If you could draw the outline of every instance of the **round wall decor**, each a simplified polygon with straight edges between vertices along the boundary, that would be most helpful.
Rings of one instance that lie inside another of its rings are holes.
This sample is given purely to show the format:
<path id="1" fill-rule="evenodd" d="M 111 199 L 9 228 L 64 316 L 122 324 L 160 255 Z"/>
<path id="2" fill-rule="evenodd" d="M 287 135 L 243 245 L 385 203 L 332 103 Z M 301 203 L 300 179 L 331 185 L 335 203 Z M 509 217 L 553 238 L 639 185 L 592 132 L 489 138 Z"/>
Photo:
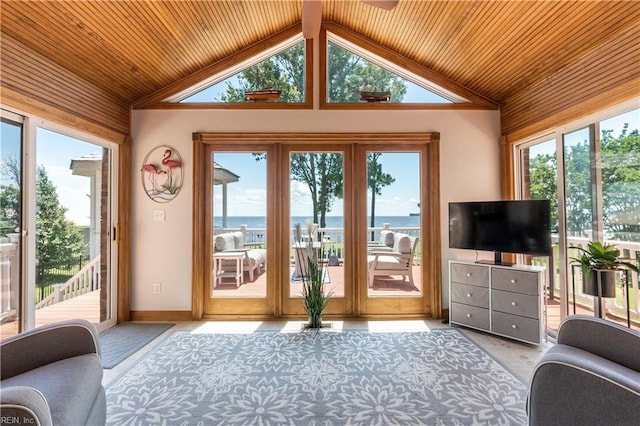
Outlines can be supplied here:
<path id="1" fill-rule="evenodd" d="M 154 201 L 160 203 L 165 203 L 170 201 L 176 197 L 182 186 L 183 182 L 183 164 L 179 153 L 171 147 L 162 145 L 152 149 L 146 156 L 140 169 L 142 185 L 147 195 Z"/>

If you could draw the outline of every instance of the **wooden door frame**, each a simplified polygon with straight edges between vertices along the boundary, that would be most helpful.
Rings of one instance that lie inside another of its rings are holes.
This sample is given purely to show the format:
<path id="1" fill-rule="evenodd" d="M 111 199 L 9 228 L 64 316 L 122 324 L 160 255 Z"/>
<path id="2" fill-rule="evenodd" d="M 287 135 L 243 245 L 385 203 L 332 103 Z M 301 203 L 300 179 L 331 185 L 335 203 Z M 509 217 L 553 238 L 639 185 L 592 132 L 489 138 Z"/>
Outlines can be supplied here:
<path id="1" fill-rule="evenodd" d="M 357 180 L 356 188 L 367 188 L 366 153 L 372 151 L 395 153 L 420 153 L 420 218 L 421 238 L 419 242 L 423 255 L 421 265 L 421 284 L 422 298 L 392 297 L 368 297 L 368 287 L 358 286 L 357 317 L 368 318 L 397 318 L 401 316 L 407 318 L 429 316 L 435 318 L 442 318 L 442 296 L 440 226 L 439 159 L 439 138 L 433 135 L 429 140 L 425 139 L 399 142 L 392 145 L 379 143 L 359 144 L 355 157 Z M 367 199 L 366 194 L 356 200 L 357 211 L 355 215 L 358 219 L 356 239 L 362 244 L 356 244 L 359 268 L 357 282 L 368 282 L 367 259 L 368 254 L 364 243 L 367 239 Z"/>
<path id="2" fill-rule="evenodd" d="M 429 257 L 423 257 L 423 281 L 424 301 L 423 312 L 414 316 L 438 318 L 442 317 L 442 295 L 439 171 L 439 132 L 426 132 L 422 133 L 193 133 L 193 222 L 192 307 L 192 319 L 197 320 L 204 318 L 204 300 L 211 278 L 211 217 L 210 212 L 211 196 L 207 182 L 210 146 L 218 144 L 227 148 L 236 145 L 274 145 L 275 159 L 284 158 L 289 146 L 330 147 L 353 145 L 352 152 L 357 152 L 359 145 L 372 145 L 379 144 L 405 146 L 420 144 L 427 146 L 423 161 L 427 171 L 421 190 L 421 204 L 425 213 L 421 220 L 424 253 L 429 253 Z M 260 318 L 265 319 L 283 316 L 281 286 L 275 285 L 288 276 L 273 256 L 268 256 L 267 268 L 274 268 L 272 279 L 274 299 L 270 304 L 271 312 L 267 315 L 234 315 L 234 319 Z M 283 242 L 284 219 L 275 217 L 268 225 L 275 234 L 274 247 L 280 247 L 277 257 L 282 257 L 283 247 L 288 246 L 288 240 Z M 351 268 L 345 268 L 345 280 L 352 279 L 354 283 L 362 281 L 362 268 L 354 267 L 360 264 L 361 250 L 355 250 Z M 353 302 L 344 316 L 361 317 L 358 285 L 353 285 Z M 273 190 L 283 183 L 284 174 L 268 167 L 269 178 L 269 190 Z M 345 173 L 352 173 L 354 178 L 358 176 L 358 164 L 347 164 L 345 159 Z M 275 192 L 268 209 L 273 209 L 276 203 L 289 202 Z M 397 315 L 376 315 L 376 317 L 397 317 Z M 352 191 L 357 187 L 357 182 L 353 180 Z M 357 232 L 351 238 L 358 238 Z M 353 198 L 354 194 L 344 195 Z M 231 316 L 219 317 L 226 319 Z"/>

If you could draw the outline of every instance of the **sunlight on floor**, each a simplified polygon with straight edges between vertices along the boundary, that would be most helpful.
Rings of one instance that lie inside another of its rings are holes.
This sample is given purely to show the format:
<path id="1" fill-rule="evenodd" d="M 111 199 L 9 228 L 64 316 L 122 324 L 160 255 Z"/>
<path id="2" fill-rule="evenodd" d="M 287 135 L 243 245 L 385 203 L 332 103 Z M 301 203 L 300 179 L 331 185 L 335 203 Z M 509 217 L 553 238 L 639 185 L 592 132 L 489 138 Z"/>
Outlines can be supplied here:
<path id="1" fill-rule="evenodd" d="M 209 321 L 198 325 L 191 333 L 195 334 L 249 334 L 258 331 L 299 332 L 305 323 L 304 321 Z M 338 332 L 346 330 L 366 330 L 370 332 L 394 332 L 429 331 L 434 327 L 429 327 L 428 322 L 421 320 L 414 320 L 364 321 L 325 320 L 324 323 L 330 327 L 322 330 L 327 331 Z"/>

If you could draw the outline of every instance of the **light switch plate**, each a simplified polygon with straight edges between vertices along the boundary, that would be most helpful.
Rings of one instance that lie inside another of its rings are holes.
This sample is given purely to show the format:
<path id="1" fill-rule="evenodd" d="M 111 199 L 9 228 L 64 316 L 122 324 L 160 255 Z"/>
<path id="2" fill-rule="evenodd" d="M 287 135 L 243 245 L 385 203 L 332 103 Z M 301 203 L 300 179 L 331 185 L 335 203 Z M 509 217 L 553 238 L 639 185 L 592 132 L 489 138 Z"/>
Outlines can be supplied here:
<path id="1" fill-rule="evenodd" d="M 165 210 L 161 209 L 157 209 L 153 211 L 153 215 L 154 221 L 165 221 L 166 217 Z"/>

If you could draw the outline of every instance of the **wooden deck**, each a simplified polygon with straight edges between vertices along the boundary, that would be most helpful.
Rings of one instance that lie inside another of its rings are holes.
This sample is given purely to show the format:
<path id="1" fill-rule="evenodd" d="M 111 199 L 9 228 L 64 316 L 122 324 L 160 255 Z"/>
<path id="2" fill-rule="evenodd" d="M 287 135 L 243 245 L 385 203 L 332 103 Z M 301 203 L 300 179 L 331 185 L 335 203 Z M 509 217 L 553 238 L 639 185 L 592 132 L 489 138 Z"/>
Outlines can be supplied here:
<path id="1" fill-rule="evenodd" d="M 419 265 L 414 266 L 413 274 L 415 286 L 411 286 L 408 281 L 403 281 L 398 277 L 376 277 L 373 288 L 368 289 L 369 297 L 415 297 L 420 296 L 421 292 L 420 286 L 421 282 L 421 269 Z M 243 283 L 236 289 L 235 279 L 231 278 L 226 278 L 213 289 L 213 297 L 218 297 L 223 298 L 230 297 L 253 297 L 262 298 L 266 297 L 266 292 L 267 272 L 254 276 L 254 281 L 250 281 L 248 273 L 245 273 Z M 344 297 L 345 293 L 345 289 L 344 266 L 337 266 L 327 267 L 329 278 L 326 288 L 327 291 L 333 291 L 335 297 Z M 292 281 L 290 287 L 290 297 L 298 297 L 302 290 L 302 281 Z"/>
<path id="2" fill-rule="evenodd" d="M 35 317 L 35 325 L 39 326 L 69 319 L 82 318 L 97 324 L 100 322 L 100 289 L 92 292 L 58 303 L 36 310 Z M 18 321 L 4 322 L 0 327 L 0 338 L 4 338 L 18 333 Z"/>

